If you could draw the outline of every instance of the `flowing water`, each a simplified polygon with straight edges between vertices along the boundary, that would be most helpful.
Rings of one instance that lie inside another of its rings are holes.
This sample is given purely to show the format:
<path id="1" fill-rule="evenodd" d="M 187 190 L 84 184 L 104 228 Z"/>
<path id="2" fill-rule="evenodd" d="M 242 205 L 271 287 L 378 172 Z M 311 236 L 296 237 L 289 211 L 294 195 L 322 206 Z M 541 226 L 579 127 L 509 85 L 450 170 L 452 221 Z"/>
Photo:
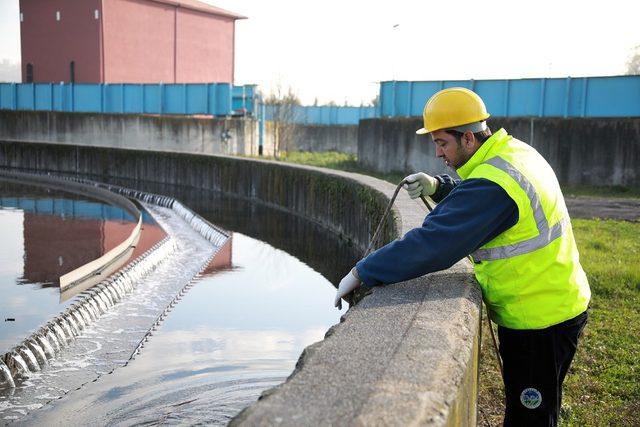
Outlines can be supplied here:
<path id="1" fill-rule="evenodd" d="M 121 425 L 174 423 L 185 424 L 224 424 L 240 410 L 255 400 L 263 390 L 281 383 L 291 373 L 302 349 L 308 345 L 321 339 L 328 327 L 336 322 L 340 314 L 337 310 L 326 310 L 331 306 L 334 292 L 324 278 L 296 259 L 268 245 L 234 232 L 232 256 L 234 269 L 198 277 L 189 291 L 173 309 L 136 357 L 127 366 L 102 377 L 98 382 L 85 385 L 82 392 L 52 403 L 26 420 L 30 423 L 46 423 L 50 425 L 76 424 Z"/>
<path id="2" fill-rule="evenodd" d="M 61 301 L 58 280 L 60 276 L 102 255 L 125 239 L 135 225 L 131 216 L 120 208 L 68 193 L 43 189 L 31 186 L 10 184 L 0 181 L 0 234 L 3 239 L 0 255 L 0 316 L 0 355 L 9 350 L 18 342 L 55 315 L 71 305 L 72 301 Z M 132 256 L 136 257 L 164 238 L 165 233 L 145 211 L 143 215 L 144 231 Z"/>
<path id="3" fill-rule="evenodd" d="M 334 289 L 325 277 L 335 282 L 357 259 L 353 249 L 321 228 L 296 217 L 246 201 L 217 194 L 186 189 L 163 188 L 163 194 L 175 194 L 214 224 L 256 236 L 271 244 L 237 233 L 213 263 L 207 264 L 216 248 L 179 218 L 175 211 L 159 207 L 147 207 L 174 239 L 176 248 L 169 262 L 162 262 L 147 276 L 138 280 L 135 288 L 125 298 L 119 299 L 117 288 L 96 295 L 67 321 L 52 326 L 45 337 L 15 357 L 16 363 L 37 364 L 27 354 L 47 358 L 47 352 L 60 352 L 46 367 L 0 395 L 0 420 L 32 424 L 112 424 L 123 425 L 173 423 L 184 424 L 223 424 L 258 397 L 260 392 L 281 382 L 290 374 L 302 349 L 323 337 L 325 331 L 339 319 L 340 312 L 332 308 Z M 73 340 L 67 347 L 61 345 L 63 340 Z M 106 312 L 97 320 L 92 319 L 101 311 Z M 281 249 L 299 256 L 306 264 Z M 324 277 L 308 266 L 323 272 Z"/>
<path id="4" fill-rule="evenodd" d="M 228 230 L 236 231 L 269 244 L 294 256 L 321 274 L 331 282 L 337 284 L 340 280 L 361 257 L 361 251 L 353 247 L 351 243 L 340 238 L 326 229 L 306 219 L 276 208 L 239 197 L 218 192 L 178 186 L 146 182 L 139 182 L 128 180 L 118 180 L 114 183 L 154 193 L 165 194 L 181 201 L 207 220 Z"/>

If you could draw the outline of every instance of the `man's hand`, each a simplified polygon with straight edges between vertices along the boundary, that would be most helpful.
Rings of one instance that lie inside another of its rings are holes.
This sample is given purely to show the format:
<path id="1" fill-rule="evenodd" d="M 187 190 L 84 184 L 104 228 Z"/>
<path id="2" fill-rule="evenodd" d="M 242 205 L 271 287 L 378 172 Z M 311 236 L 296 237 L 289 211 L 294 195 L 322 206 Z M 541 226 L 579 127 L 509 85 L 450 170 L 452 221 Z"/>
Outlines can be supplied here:
<path id="1" fill-rule="evenodd" d="M 357 288 L 361 284 L 360 280 L 356 277 L 357 273 L 354 274 L 355 267 L 340 281 L 334 302 L 334 306 L 338 308 L 339 310 L 342 309 L 342 298 L 344 297 Z"/>
<path id="2" fill-rule="evenodd" d="M 419 197 L 420 195 L 429 196 L 433 195 L 436 191 L 438 187 L 438 180 L 435 178 L 423 172 L 419 172 L 408 176 L 403 179 L 407 182 L 404 186 L 412 200 Z"/>

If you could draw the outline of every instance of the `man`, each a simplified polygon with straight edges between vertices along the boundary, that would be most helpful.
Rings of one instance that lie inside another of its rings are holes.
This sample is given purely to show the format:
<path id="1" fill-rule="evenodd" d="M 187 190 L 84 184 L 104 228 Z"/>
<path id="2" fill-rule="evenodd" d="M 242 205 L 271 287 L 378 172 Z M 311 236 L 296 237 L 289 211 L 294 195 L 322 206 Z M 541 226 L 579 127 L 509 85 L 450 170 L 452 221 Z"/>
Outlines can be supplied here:
<path id="1" fill-rule="evenodd" d="M 449 267 L 465 256 L 471 255 L 476 278 L 480 285 L 490 318 L 498 324 L 501 357 L 503 361 L 506 398 L 505 425 L 556 425 L 561 404 L 562 383 L 576 351 L 578 338 L 586 322 L 590 291 L 586 276 L 581 266 L 566 206 L 556 177 L 550 166 L 536 150 L 511 136 L 502 128 L 493 135 L 485 123 L 489 115 L 481 98 L 472 91 L 462 88 L 448 88 L 437 93 L 426 103 L 423 115 L 424 127 L 415 133 L 431 135 L 438 157 L 457 171 L 462 180 L 455 180 L 447 175 L 432 177 L 424 173 L 408 175 L 406 188 L 412 199 L 424 194 L 440 204 L 425 218 L 422 227 L 409 231 L 404 237 L 381 248 L 360 261 L 340 282 L 335 303 L 361 284 L 369 287 L 400 282 Z"/>

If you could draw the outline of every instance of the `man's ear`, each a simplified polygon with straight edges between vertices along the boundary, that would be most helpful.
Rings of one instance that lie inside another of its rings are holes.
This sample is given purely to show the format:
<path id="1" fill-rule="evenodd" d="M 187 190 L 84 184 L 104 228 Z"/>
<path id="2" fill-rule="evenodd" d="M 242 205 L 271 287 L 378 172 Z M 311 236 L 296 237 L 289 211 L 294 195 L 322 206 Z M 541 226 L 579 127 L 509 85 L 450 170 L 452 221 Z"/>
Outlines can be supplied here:
<path id="1" fill-rule="evenodd" d="M 471 148 L 475 140 L 475 138 L 474 134 L 470 131 L 466 131 L 463 135 L 463 137 L 465 144 L 468 147 L 466 148 Z"/>

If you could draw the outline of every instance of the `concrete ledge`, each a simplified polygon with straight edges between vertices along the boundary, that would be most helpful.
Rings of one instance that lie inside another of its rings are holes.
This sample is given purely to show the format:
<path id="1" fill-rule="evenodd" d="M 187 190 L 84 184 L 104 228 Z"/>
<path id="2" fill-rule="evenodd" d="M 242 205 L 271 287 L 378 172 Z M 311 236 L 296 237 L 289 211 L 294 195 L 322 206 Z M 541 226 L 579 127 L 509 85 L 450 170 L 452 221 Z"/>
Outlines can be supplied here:
<path id="1" fill-rule="evenodd" d="M 348 312 L 344 322 L 329 331 L 325 340 L 308 347 L 300 358 L 296 370 L 284 384 L 265 393 L 261 399 L 236 417 L 230 425 L 412 425 L 419 424 L 442 425 L 475 425 L 479 314 L 480 295 L 463 266 L 459 264 L 453 271 L 431 275 L 393 286 L 378 289 Z"/>
<path id="2" fill-rule="evenodd" d="M 305 349 L 294 372 L 285 383 L 265 393 L 264 397 L 236 417 L 231 424 L 262 425 L 347 425 L 386 424 L 475 425 L 481 296 L 467 261 L 461 261 L 449 270 L 395 285 L 376 289 L 346 314 L 344 322 L 330 329 L 325 340 Z M 206 156 L 44 144 L 0 143 L 0 165 L 68 173 L 95 174 L 103 181 L 110 177 L 144 180 L 222 191 L 261 201 L 315 221 L 338 235 L 351 240 L 363 252 L 395 188 L 390 184 L 368 176 L 272 162 L 217 156 Z M 427 210 L 401 191 L 396 202 L 393 217 L 383 231 L 383 241 L 389 241 L 420 225 Z"/>
<path id="3" fill-rule="evenodd" d="M 448 270 L 387 287 L 376 288 L 344 316 L 344 321 L 330 330 L 324 340 L 305 349 L 299 360 L 295 370 L 285 383 L 264 393 L 258 402 L 243 411 L 231 421 L 231 425 L 417 425 L 476 425 L 481 294 L 468 261 L 463 260 Z M 395 218 L 400 236 L 421 223 L 426 213 L 422 205 L 400 192 L 395 205 Z M 395 189 L 392 185 L 372 178 L 339 173 L 377 190 L 390 197 Z"/>

